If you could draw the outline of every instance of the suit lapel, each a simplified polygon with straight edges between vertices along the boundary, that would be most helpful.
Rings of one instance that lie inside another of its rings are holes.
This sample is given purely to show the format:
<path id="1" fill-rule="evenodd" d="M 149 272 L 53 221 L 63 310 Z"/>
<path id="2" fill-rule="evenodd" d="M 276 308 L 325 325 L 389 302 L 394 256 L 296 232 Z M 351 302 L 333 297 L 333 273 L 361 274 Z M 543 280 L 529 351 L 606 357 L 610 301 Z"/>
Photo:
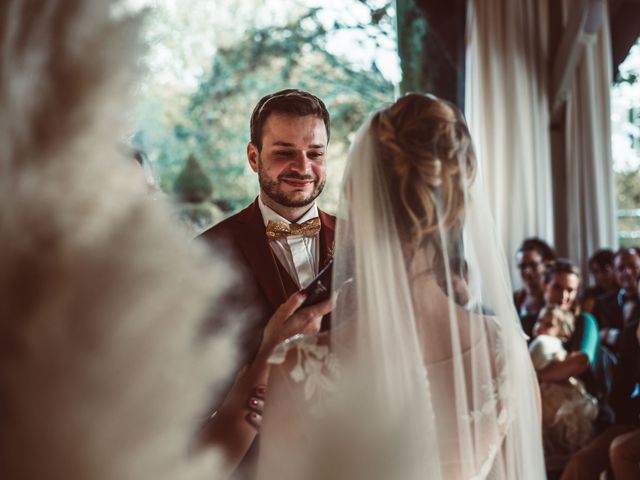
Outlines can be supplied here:
<path id="1" fill-rule="evenodd" d="M 287 298 L 287 294 L 279 273 L 275 257 L 268 243 L 266 236 L 264 223 L 256 200 L 253 204 L 246 209 L 244 214 L 238 220 L 237 243 L 251 268 L 261 288 L 274 310 L 282 304 Z"/>
<path id="2" fill-rule="evenodd" d="M 318 214 L 322 225 L 319 238 L 319 270 L 333 257 L 334 253 L 335 229 L 335 218 L 318 209 Z M 325 332 L 330 330 L 331 322 L 331 313 L 325 315 L 322 320 L 321 331 Z"/>
<path id="3" fill-rule="evenodd" d="M 322 225 L 319 237 L 319 270 L 324 266 L 331 257 L 333 257 L 334 251 L 335 218 L 318 209 L 318 214 Z"/>

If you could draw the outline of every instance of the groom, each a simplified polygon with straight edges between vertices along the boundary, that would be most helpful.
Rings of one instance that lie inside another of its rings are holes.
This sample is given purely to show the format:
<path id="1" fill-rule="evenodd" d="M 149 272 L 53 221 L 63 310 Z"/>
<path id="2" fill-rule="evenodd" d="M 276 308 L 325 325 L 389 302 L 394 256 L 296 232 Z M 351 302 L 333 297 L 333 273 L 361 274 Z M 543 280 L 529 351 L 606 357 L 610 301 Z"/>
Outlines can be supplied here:
<path id="1" fill-rule="evenodd" d="M 312 94 L 299 90 L 287 89 L 263 97 L 254 108 L 250 123 L 250 141 L 247 147 L 247 157 L 252 170 L 258 174 L 260 193 L 256 200 L 246 208 L 203 233 L 200 238 L 216 248 L 224 245 L 229 249 L 242 276 L 242 289 L 232 301 L 233 307 L 250 315 L 242 315 L 241 350 L 242 363 L 255 378 L 266 378 L 260 371 L 268 367 L 257 366 L 259 354 L 270 336 L 275 340 L 296 333 L 317 330 L 326 308 L 307 309 L 307 318 L 314 317 L 314 327 L 306 320 L 293 321 L 294 316 L 279 323 L 270 322 L 269 328 L 265 328 L 270 317 L 294 293 L 307 286 L 331 255 L 334 240 L 335 218 L 318 209 L 315 202 L 325 186 L 326 170 L 326 152 L 330 135 L 330 118 L 324 103 Z M 234 442 L 214 430 L 238 431 L 244 428 L 237 425 L 238 415 L 248 411 L 247 420 L 256 425 L 260 420 L 259 412 L 263 402 L 263 395 L 245 395 L 237 384 L 250 374 L 241 374 L 215 418 L 220 417 L 223 410 L 229 419 L 223 426 L 210 428 L 210 442 L 221 444 L 232 466 L 244 456 L 243 445 L 247 444 L 246 432 L 239 434 L 240 439 Z M 304 300 L 294 298 L 282 307 L 290 313 Z M 252 383 L 247 377 L 245 384 Z"/>
<path id="2" fill-rule="evenodd" d="M 335 218 L 317 208 L 315 201 L 324 188 L 326 177 L 326 154 L 330 133 L 329 113 L 321 100 L 308 92 L 292 89 L 287 89 L 263 97 L 254 108 L 250 122 L 250 141 L 247 147 L 247 157 L 252 170 L 258 174 L 260 194 L 249 206 L 203 233 L 200 238 L 212 245 L 226 244 L 231 250 L 239 267 L 245 275 L 241 303 L 248 301 L 260 314 L 252 315 L 258 323 L 252 324 L 243 353 L 252 356 L 261 338 L 261 330 L 275 310 L 293 293 L 307 286 L 331 255 L 334 240 Z"/>

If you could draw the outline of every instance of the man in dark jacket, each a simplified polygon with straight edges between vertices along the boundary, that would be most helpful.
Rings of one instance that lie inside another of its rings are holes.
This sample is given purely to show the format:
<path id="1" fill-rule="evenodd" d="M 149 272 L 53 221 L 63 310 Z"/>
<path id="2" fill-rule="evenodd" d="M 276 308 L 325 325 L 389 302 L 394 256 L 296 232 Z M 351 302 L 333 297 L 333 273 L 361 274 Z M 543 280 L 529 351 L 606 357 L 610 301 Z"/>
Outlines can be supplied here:
<path id="1" fill-rule="evenodd" d="M 594 309 L 594 313 L 600 328 L 601 343 L 615 353 L 618 351 L 619 337 L 625 323 L 625 318 L 628 319 L 638 300 L 636 289 L 636 280 L 640 274 L 640 256 L 634 248 L 621 248 L 614 256 L 614 270 L 616 281 L 619 286 L 618 290 L 597 298 Z"/>
<path id="2" fill-rule="evenodd" d="M 330 307 L 328 301 L 299 310 L 305 295 L 298 292 L 308 285 L 332 255 L 335 224 L 335 218 L 319 210 L 314 202 L 325 185 L 325 160 L 330 131 L 329 115 L 321 99 L 303 91 L 288 89 L 263 97 L 254 109 L 251 119 L 251 139 L 247 147 L 248 162 L 258 177 L 261 191 L 257 199 L 245 209 L 211 228 L 199 237 L 216 249 L 224 249 L 233 259 L 241 278 L 241 286 L 227 299 L 229 307 L 240 323 L 241 362 L 244 366 L 226 397 L 204 429 L 203 442 L 222 446 L 231 471 L 239 464 L 237 477 L 253 478 L 256 455 L 254 439 L 260 423 L 270 369 L 268 359 L 275 347 L 285 339 L 298 333 L 313 334 L 319 332 L 323 315 L 328 314 Z"/>

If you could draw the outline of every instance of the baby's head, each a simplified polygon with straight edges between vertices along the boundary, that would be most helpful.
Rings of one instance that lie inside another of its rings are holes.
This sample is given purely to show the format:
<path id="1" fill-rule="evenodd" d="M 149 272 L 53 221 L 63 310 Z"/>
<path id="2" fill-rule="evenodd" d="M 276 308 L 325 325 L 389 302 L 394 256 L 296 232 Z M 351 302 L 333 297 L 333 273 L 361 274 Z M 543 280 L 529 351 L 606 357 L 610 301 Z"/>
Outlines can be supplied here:
<path id="1" fill-rule="evenodd" d="M 575 329 L 575 320 L 572 313 L 562 309 L 558 305 L 550 304 L 544 307 L 541 311 L 536 322 L 533 327 L 532 333 L 534 337 L 541 335 L 547 335 L 560 338 L 564 342 L 568 341 Z"/>

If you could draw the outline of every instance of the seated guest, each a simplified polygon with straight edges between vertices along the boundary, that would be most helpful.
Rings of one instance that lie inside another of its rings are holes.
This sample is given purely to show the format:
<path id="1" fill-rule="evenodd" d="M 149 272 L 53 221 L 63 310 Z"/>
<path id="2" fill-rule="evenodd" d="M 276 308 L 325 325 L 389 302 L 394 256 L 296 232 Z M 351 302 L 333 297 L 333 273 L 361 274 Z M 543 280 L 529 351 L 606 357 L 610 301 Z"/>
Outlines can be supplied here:
<path id="1" fill-rule="evenodd" d="M 619 342 L 619 361 L 614 370 L 613 388 L 610 401 L 615 413 L 615 423 L 594 438 L 583 448 L 572 455 L 562 475 L 561 480 L 599 480 L 601 472 L 609 468 L 613 470 L 616 480 L 640 479 L 638 465 L 640 458 L 640 434 L 638 418 L 640 414 L 640 398 L 635 394 L 640 378 L 640 307 L 636 305 L 620 335 Z"/>
<path id="2" fill-rule="evenodd" d="M 565 382 L 571 377 L 578 377 L 584 382 L 589 392 L 595 395 L 598 389 L 595 384 L 594 372 L 599 354 L 598 326 L 593 316 L 587 313 L 576 311 L 576 298 L 580 280 L 580 270 L 574 263 L 565 259 L 560 259 L 555 261 L 547 271 L 545 278 L 544 298 L 547 304 L 558 305 L 562 310 L 575 313 L 575 329 L 563 346 L 570 353 L 565 360 L 554 362 L 538 371 L 537 375 L 540 382 Z M 533 327 L 537 318 L 532 319 L 528 315 L 523 321 L 523 327 L 526 333 L 531 335 Z"/>
<path id="3" fill-rule="evenodd" d="M 637 336 L 640 332 L 640 304 L 636 304 L 633 310 L 627 318 L 619 336 L 618 349 L 619 361 L 614 370 L 613 386 L 611 394 L 611 404 L 615 412 L 615 419 L 617 423 L 628 424 L 637 423 L 640 410 L 640 397 L 635 393 L 640 381 L 640 340 Z M 636 284 L 640 286 L 640 281 Z"/>
<path id="4" fill-rule="evenodd" d="M 622 248 L 614 255 L 614 276 L 619 287 L 617 291 L 597 297 L 593 312 L 601 329 L 600 334 L 602 344 L 614 352 L 618 351 L 619 336 L 625 322 L 625 318 L 628 319 L 636 304 L 638 297 L 636 290 L 636 280 L 640 274 L 640 256 L 637 250 L 632 248 Z"/>
<path id="5" fill-rule="evenodd" d="M 614 439 L 609 449 L 609 461 L 616 480 L 636 480 L 640 478 L 640 427 L 628 433 L 620 435 Z"/>
<path id="6" fill-rule="evenodd" d="M 640 397 L 636 394 L 640 383 L 640 308 L 637 304 L 620 335 L 620 361 L 615 371 L 614 378 L 614 388 L 612 394 L 612 404 L 616 413 L 617 423 L 634 428 L 628 432 L 616 437 L 609 448 L 609 456 L 610 464 L 616 480 L 634 480 L 640 478 L 640 426 L 639 422 L 640 406 Z"/>
<path id="7" fill-rule="evenodd" d="M 601 296 L 609 295 L 617 292 L 619 288 L 615 278 L 614 269 L 614 252 L 609 249 L 599 249 L 589 258 L 589 270 L 594 281 L 594 284 L 585 290 L 580 300 L 581 310 L 592 314 L 595 306 L 596 299 Z"/>
<path id="8" fill-rule="evenodd" d="M 544 273 L 547 265 L 556 258 L 554 250 L 544 241 L 535 237 L 524 239 L 516 254 L 516 259 L 517 263 L 523 283 L 523 288 L 515 291 L 513 295 L 514 303 L 519 316 L 521 318 L 529 314 L 535 318 L 540 310 L 544 305 L 543 291 L 544 283 Z"/>
<path id="9" fill-rule="evenodd" d="M 571 453 L 584 446 L 593 434 L 593 424 L 598 412 L 596 399 L 587 393 L 583 383 L 575 377 L 570 377 L 566 380 L 558 382 L 543 382 L 540 386 L 542 403 L 544 452 L 546 456 Z M 534 368 L 538 371 L 555 362 L 562 362 L 569 356 L 580 356 L 581 352 L 573 352 L 569 355 L 562 344 L 568 341 L 573 333 L 575 325 L 575 318 L 571 312 L 563 309 L 556 305 L 547 305 L 542 310 L 533 328 L 534 339 L 529 348 Z"/>

